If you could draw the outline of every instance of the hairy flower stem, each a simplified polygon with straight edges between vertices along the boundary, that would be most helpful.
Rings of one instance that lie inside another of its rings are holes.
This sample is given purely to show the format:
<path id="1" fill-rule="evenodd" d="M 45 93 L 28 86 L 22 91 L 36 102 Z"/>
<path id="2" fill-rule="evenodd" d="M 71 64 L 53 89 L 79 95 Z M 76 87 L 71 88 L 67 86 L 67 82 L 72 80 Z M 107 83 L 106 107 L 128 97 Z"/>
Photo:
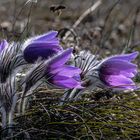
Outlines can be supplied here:
<path id="1" fill-rule="evenodd" d="M 22 111 L 24 110 L 22 109 L 24 104 L 24 106 L 26 105 L 25 102 L 25 95 L 26 95 L 24 91 L 21 96 L 21 98 L 19 104 L 18 112 L 20 113 L 24 113 Z M 26 100 L 27 100 L 27 99 L 26 98 Z M 24 107 L 24 108 L 25 108 L 26 107 Z"/>
<path id="2" fill-rule="evenodd" d="M 29 98 L 25 97 L 22 102 L 21 111 L 23 115 L 25 113 L 25 109 L 27 104 L 28 99 Z"/>
<path id="3" fill-rule="evenodd" d="M 70 89 L 66 91 L 65 91 L 60 101 L 59 105 L 63 105 L 65 103 L 69 101 L 76 101 L 81 95 L 86 89 L 87 91 L 87 88 L 82 89 L 72 88 L 74 89 Z M 82 86 L 84 86 L 84 88 L 86 84 L 90 82 L 87 80 L 88 81 L 83 81 Z"/>
<path id="4" fill-rule="evenodd" d="M 69 101 L 77 100 L 77 99 L 83 91 L 83 89 L 71 89 L 67 91 L 66 91 L 62 97 L 60 102 L 59 105 L 63 105 L 65 103 Z"/>
<path id="5" fill-rule="evenodd" d="M 5 106 L 1 107 L 2 121 L 2 127 L 3 129 L 7 128 L 9 128 L 5 130 L 7 131 L 4 131 L 4 135 L 2 136 L 6 137 L 4 136 L 8 137 L 6 136 L 12 136 L 13 134 L 13 128 L 12 127 L 14 123 L 13 121 L 14 117 L 14 113 L 17 101 L 17 95 L 15 94 L 12 99 L 12 104 L 10 110 L 5 111 L 7 110 L 3 107 Z"/>
<path id="6" fill-rule="evenodd" d="M 7 114 L 6 116 L 6 111 L 4 107 L 1 107 L 0 112 L 1 110 L 1 114 L 2 124 L 2 128 L 5 128 L 6 126 L 6 120 L 7 116 L 6 118 Z"/>
<path id="7" fill-rule="evenodd" d="M 8 118 L 9 116 L 8 121 L 8 125 L 10 125 L 8 126 L 13 125 L 13 121 L 14 113 L 17 101 L 17 96 L 16 93 L 13 97 L 13 99 L 11 109 L 9 113 L 9 114 Z"/>
<path id="8" fill-rule="evenodd" d="M 21 98 L 19 104 L 19 108 L 18 109 L 19 113 L 24 114 L 25 112 L 26 105 L 28 100 L 28 96 L 27 98 L 25 91 L 23 94 L 22 92 Z"/>
<path id="9" fill-rule="evenodd" d="M 60 104 L 60 106 L 64 104 L 67 100 L 72 90 L 69 90 L 65 91 L 61 99 L 60 100 L 59 106 Z"/>

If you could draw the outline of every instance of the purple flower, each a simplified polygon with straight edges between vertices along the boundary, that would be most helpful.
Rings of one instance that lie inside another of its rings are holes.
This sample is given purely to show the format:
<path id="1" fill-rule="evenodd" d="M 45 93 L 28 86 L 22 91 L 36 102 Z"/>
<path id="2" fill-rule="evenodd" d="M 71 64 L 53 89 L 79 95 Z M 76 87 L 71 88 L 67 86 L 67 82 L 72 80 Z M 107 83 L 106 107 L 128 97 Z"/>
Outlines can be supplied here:
<path id="1" fill-rule="evenodd" d="M 3 49 L 7 46 L 8 46 L 8 42 L 6 40 L 2 40 L 0 43 L 0 53 L 1 53 Z"/>
<path id="2" fill-rule="evenodd" d="M 99 67 L 99 76 L 102 82 L 106 85 L 110 87 L 112 87 L 120 89 L 135 89 L 136 87 L 136 86 L 132 79 L 136 74 L 137 72 L 137 65 L 131 63 L 131 61 L 137 57 L 138 53 L 139 52 L 135 52 L 130 54 L 119 55 L 111 57 L 110 57 L 102 62 Z"/>
<path id="3" fill-rule="evenodd" d="M 73 50 L 74 49 L 70 48 L 66 50 L 59 54 L 53 58 L 52 59 L 49 63 L 46 69 L 46 78 L 48 82 L 54 86 L 61 88 L 70 88 L 68 89 L 77 88 L 84 88 L 81 86 L 80 79 L 80 75 L 81 71 L 80 69 L 73 66 L 68 65 L 64 64 L 70 59 L 71 55 L 71 54 Z"/>
<path id="4" fill-rule="evenodd" d="M 57 37 L 56 37 L 58 32 L 56 31 L 51 31 L 47 33 L 27 40 L 23 45 L 24 49 L 24 59 L 29 63 L 34 63 L 38 58 L 47 59 L 55 54 L 59 53 L 58 52 L 63 50 L 61 46 L 59 45 L 59 41 Z"/>

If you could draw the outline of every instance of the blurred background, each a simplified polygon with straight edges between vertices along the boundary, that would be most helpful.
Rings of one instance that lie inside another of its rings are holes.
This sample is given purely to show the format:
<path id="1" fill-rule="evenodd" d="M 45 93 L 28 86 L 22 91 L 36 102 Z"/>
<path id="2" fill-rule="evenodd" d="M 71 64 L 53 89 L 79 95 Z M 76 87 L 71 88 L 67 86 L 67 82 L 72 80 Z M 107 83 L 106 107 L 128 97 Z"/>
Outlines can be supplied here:
<path id="1" fill-rule="evenodd" d="M 121 53 L 126 45 L 129 43 L 129 47 L 135 48 L 139 46 L 140 40 L 139 41 L 140 33 L 140 14 L 139 10 L 140 2 L 139 0 L 103 0 L 101 5 L 97 9 L 86 16 L 75 29 L 76 35 L 78 39 L 78 46 L 93 51 L 100 49 L 100 53 L 107 55 L 111 53 Z M 17 38 L 21 36 L 24 32 L 24 38 L 49 31 L 50 30 L 61 30 L 65 28 L 69 28 L 70 29 L 79 17 L 97 1 L 93 0 L 0 0 L 0 25 L 1 32 L 0 37 L 3 38 L 7 37 L 9 40 L 13 40 L 13 38 Z"/>

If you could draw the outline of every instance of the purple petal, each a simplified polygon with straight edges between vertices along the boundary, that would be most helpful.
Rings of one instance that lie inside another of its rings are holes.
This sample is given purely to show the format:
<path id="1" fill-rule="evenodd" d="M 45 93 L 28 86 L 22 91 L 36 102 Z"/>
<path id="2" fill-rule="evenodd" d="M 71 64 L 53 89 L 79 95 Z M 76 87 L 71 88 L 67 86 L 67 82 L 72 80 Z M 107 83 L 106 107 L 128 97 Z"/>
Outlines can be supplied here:
<path id="1" fill-rule="evenodd" d="M 8 47 L 8 42 L 6 40 L 2 40 L 0 43 L 0 53 L 7 45 Z"/>
<path id="2" fill-rule="evenodd" d="M 137 65 L 131 63 L 127 61 L 121 60 L 105 60 L 107 61 L 103 62 L 100 68 L 100 72 L 104 74 L 110 74 L 108 75 L 113 74 L 115 75 L 118 74 L 122 72 L 125 73 L 125 72 L 127 73 L 131 73 L 136 72 Z"/>
<path id="3" fill-rule="evenodd" d="M 74 49 L 70 48 L 66 50 L 59 54 L 50 61 L 49 65 L 50 69 L 52 69 L 60 67 L 66 63 L 70 58 L 73 50 Z"/>
<path id="4" fill-rule="evenodd" d="M 137 72 L 136 69 L 126 69 L 128 70 L 122 69 L 124 70 L 120 69 L 113 68 L 110 68 L 102 70 L 102 74 L 109 75 L 121 75 L 119 74 L 126 76 L 126 77 L 130 77 L 131 78 L 135 76 Z M 100 72 L 101 72 L 101 71 L 100 70 Z"/>
<path id="5" fill-rule="evenodd" d="M 51 31 L 49 32 L 48 32 L 45 34 L 37 36 L 35 40 L 33 41 L 47 41 L 56 39 L 56 37 L 58 33 L 57 31 Z"/>
<path id="6" fill-rule="evenodd" d="M 50 44 L 57 45 L 58 47 L 59 43 L 59 40 L 56 38 L 55 38 L 51 40 L 41 41 L 37 41 L 35 40 L 30 42 L 29 45 L 32 44 L 42 44 L 40 43 L 45 44 Z"/>
<path id="7" fill-rule="evenodd" d="M 109 59 L 113 60 L 116 59 L 128 61 L 132 61 L 133 60 L 138 56 L 139 52 L 135 51 L 137 52 L 135 52 L 128 54 L 118 55 L 110 57 Z"/>
<path id="8" fill-rule="evenodd" d="M 65 76 L 55 75 L 57 76 L 54 76 L 51 80 L 50 79 L 51 83 L 60 88 L 70 88 L 68 89 L 77 88 L 84 88 L 82 87 L 81 87 L 81 83 L 76 81 L 75 79 L 71 78 L 69 78 Z"/>
<path id="9" fill-rule="evenodd" d="M 72 77 L 80 74 L 81 73 L 81 69 L 78 68 L 73 66 L 65 65 L 59 68 L 57 68 L 50 72 L 53 74 L 58 73 L 60 75 L 64 75 L 62 76 L 67 75 L 68 77 Z"/>
<path id="10" fill-rule="evenodd" d="M 49 42 L 34 42 L 30 44 L 29 43 L 28 47 L 26 47 L 24 51 L 26 51 L 31 50 L 29 51 L 33 50 L 33 52 L 36 48 L 37 50 L 35 51 L 39 50 L 42 51 L 42 52 L 46 50 L 47 52 L 47 48 L 49 51 L 50 49 L 58 52 L 63 50 L 61 46 L 59 44 L 55 44 L 54 42 L 47 43 Z M 32 53 L 30 52 L 29 52 L 27 53 Z"/>
<path id="11" fill-rule="evenodd" d="M 132 89 L 135 88 L 135 84 L 131 79 L 126 77 L 122 75 L 109 75 L 111 76 L 107 76 L 103 77 L 106 79 L 104 79 L 109 86 L 112 86 L 118 88 Z"/>
<path id="12" fill-rule="evenodd" d="M 129 72 L 121 71 L 119 74 L 123 75 L 129 78 L 131 78 L 135 77 L 136 74 L 132 73 L 134 72 Z"/>
<path id="13" fill-rule="evenodd" d="M 60 47 L 57 45 L 50 44 L 42 42 L 43 43 L 33 43 L 29 45 L 27 45 L 29 46 L 25 48 L 24 53 L 24 57 L 27 62 L 32 63 L 34 62 L 40 57 L 44 59 L 47 59 L 55 54 L 57 54 L 60 50 L 61 52 L 61 47 Z"/>
<path id="14" fill-rule="evenodd" d="M 24 57 L 27 62 L 32 63 L 36 61 L 39 57 L 43 59 L 47 59 L 58 53 L 58 52 L 63 50 L 63 48 L 59 45 L 59 41 L 57 37 L 56 37 L 58 32 L 56 31 L 51 31 L 47 33 L 46 34 L 35 37 L 32 38 L 27 40 L 23 45 L 24 51 Z"/>

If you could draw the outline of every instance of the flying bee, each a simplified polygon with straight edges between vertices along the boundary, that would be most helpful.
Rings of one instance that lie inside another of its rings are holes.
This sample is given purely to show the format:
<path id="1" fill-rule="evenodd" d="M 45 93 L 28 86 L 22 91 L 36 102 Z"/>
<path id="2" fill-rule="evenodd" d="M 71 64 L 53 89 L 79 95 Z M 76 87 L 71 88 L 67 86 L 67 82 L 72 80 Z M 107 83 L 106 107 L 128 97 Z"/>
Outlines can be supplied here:
<path id="1" fill-rule="evenodd" d="M 56 13 L 57 13 L 57 14 L 59 17 L 62 13 L 62 9 L 63 11 L 66 7 L 63 5 L 54 5 L 50 6 L 50 11 Z"/>

